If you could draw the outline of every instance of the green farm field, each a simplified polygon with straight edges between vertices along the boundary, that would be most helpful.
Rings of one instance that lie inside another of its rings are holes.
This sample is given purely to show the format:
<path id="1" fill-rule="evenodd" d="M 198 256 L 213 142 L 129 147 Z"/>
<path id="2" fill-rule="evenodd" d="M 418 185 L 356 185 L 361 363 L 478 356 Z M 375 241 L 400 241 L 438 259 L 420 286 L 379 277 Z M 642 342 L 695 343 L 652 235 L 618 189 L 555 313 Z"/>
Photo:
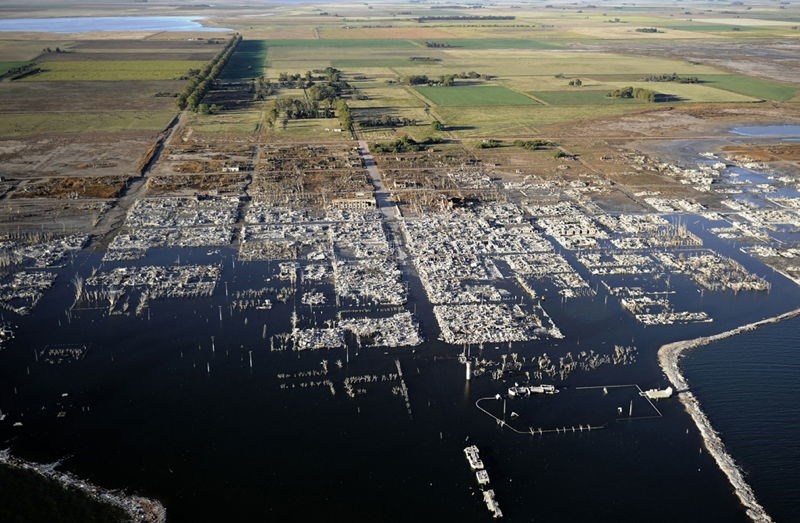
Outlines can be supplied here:
<path id="1" fill-rule="evenodd" d="M 474 107 L 538 105 L 535 100 L 502 86 L 493 85 L 477 86 L 431 87 L 417 87 L 416 90 L 435 105 L 442 107 Z"/>
<path id="2" fill-rule="evenodd" d="M 180 81 L 95 82 L 74 82 L 70 81 L 48 82 L 39 82 L 5 81 L 0 84 L 0 113 L 20 112 L 83 111 L 95 112 L 99 111 L 132 110 L 157 111 L 176 110 L 175 98 L 170 94 L 179 92 L 184 84 Z"/>
<path id="3" fill-rule="evenodd" d="M 373 59 L 369 58 L 359 59 L 342 59 L 330 61 L 331 66 L 340 69 L 359 70 L 365 68 L 400 68 L 409 66 L 411 62 L 408 58 L 403 58 L 388 57 Z"/>
<path id="4" fill-rule="evenodd" d="M 435 39 L 435 43 L 441 43 L 446 44 L 450 47 L 440 48 L 435 49 L 539 49 L 556 49 L 562 47 L 554 43 L 526 38 L 446 38 L 444 39 Z M 425 42 L 419 42 L 420 47 L 425 47 Z"/>
<path id="5" fill-rule="evenodd" d="M 738 74 L 720 74 L 701 74 L 695 75 L 705 87 L 737 93 L 756 99 L 779 101 L 787 101 L 796 95 L 800 89 L 790 84 Z M 643 75 L 627 74 L 613 74 L 609 75 L 602 74 L 598 75 L 592 75 L 582 78 L 585 87 L 600 88 L 627 82 L 628 84 L 641 82 Z M 659 91 L 668 91 L 672 85 L 680 85 L 672 82 L 652 82 L 648 84 L 650 88 Z"/>
<path id="6" fill-rule="evenodd" d="M 379 87 L 359 88 L 361 92 L 368 98 L 364 100 L 354 100 L 349 103 L 351 108 L 380 108 L 385 109 L 388 107 L 396 108 L 417 107 L 423 107 L 424 103 L 421 99 L 404 88 L 400 86 L 393 87 Z"/>
<path id="7" fill-rule="evenodd" d="M 161 131 L 175 115 L 175 111 L 104 111 L 102 112 L 42 112 L 4 113 L 0 121 L 0 136 L 5 138 L 16 137 L 38 134 L 63 134 L 101 132 L 136 131 Z"/>
<path id="8" fill-rule="evenodd" d="M 643 105 L 647 103 L 634 99 L 625 99 L 613 98 L 608 96 L 609 90 L 581 89 L 574 88 L 570 90 L 556 91 L 537 91 L 530 94 L 549 105 L 562 106 L 576 105 L 581 106 L 608 105 Z"/>
<path id="9" fill-rule="evenodd" d="M 705 84 L 716 88 L 725 90 L 764 100 L 785 101 L 792 99 L 798 92 L 798 87 L 787 84 L 740 75 L 731 74 L 729 75 L 719 75 L 707 74 L 698 76 Z"/>
<path id="10" fill-rule="evenodd" d="M 275 128 L 266 130 L 267 134 L 275 139 L 290 141 L 301 141 L 318 140 L 328 142 L 346 140 L 350 138 L 350 133 L 346 131 L 334 131 L 340 128 L 340 123 L 338 119 L 311 119 L 309 120 L 294 120 L 288 122 L 286 128 L 278 125 Z"/>
<path id="11" fill-rule="evenodd" d="M 10 61 L 6 62 L 0 62 L 0 77 L 6 73 L 11 69 L 18 67 L 29 62 L 21 61 Z"/>
<path id="12" fill-rule="evenodd" d="M 229 111 L 222 114 L 210 115 L 206 115 L 192 114 L 189 119 L 189 123 L 195 132 L 201 133 L 242 135 L 251 136 L 259 130 L 263 116 L 262 112 L 258 110 L 253 110 L 249 111 Z"/>
<path id="13" fill-rule="evenodd" d="M 599 74 L 649 74 L 655 71 L 674 71 L 682 75 L 719 74 L 720 71 L 709 66 L 691 64 L 683 61 L 659 58 L 619 55 L 605 52 L 578 52 L 562 50 L 532 50 L 510 49 L 505 50 L 459 49 L 445 49 L 442 70 L 454 72 L 473 70 L 483 74 L 490 74 L 506 78 L 524 76 L 556 75 L 561 74 L 572 76 Z M 411 66 L 409 70 L 424 70 L 424 66 Z"/>
<path id="14" fill-rule="evenodd" d="M 236 51 L 226 65 L 222 73 L 221 78 L 225 80 L 231 80 L 253 78 L 259 76 L 264 70 L 266 64 L 268 47 L 264 40 L 244 40 L 239 45 Z"/>
<path id="15" fill-rule="evenodd" d="M 282 39 L 278 40 L 267 40 L 267 48 L 281 48 L 285 47 L 307 49 L 329 49 L 333 48 L 344 49 L 359 49 L 361 50 L 375 48 L 414 49 L 418 49 L 419 45 L 409 40 L 395 39 Z"/>
<path id="16" fill-rule="evenodd" d="M 527 138 L 545 133 L 549 126 L 570 123 L 574 123 L 621 115 L 646 109 L 647 104 L 634 103 L 630 104 L 623 103 L 606 105 L 568 106 L 552 106 L 540 105 L 509 107 L 492 107 L 490 112 L 480 107 L 438 107 L 435 111 L 436 116 L 447 126 L 450 134 L 460 139 L 487 138 Z"/>
<path id="17" fill-rule="evenodd" d="M 41 54 L 43 49 L 49 47 L 53 49 L 57 47 L 65 48 L 71 45 L 71 41 L 61 40 L 34 40 L 30 41 L 14 39 L 12 40 L 0 40 L 0 62 L 11 62 L 18 61 L 25 62 L 30 61 L 36 58 Z"/>
<path id="18" fill-rule="evenodd" d="M 730 91 L 719 89 L 703 84 L 686 84 L 671 82 L 647 82 L 639 81 L 637 82 L 609 82 L 607 85 L 610 90 L 622 88 L 629 86 L 636 88 L 648 89 L 677 98 L 677 101 L 718 103 L 719 102 L 755 102 L 759 99 Z"/>
<path id="19" fill-rule="evenodd" d="M 122 81 L 145 80 L 176 80 L 193 68 L 202 68 L 206 62 L 202 61 L 139 60 L 122 60 L 120 61 L 87 61 L 41 62 L 40 66 L 44 71 L 38 74 L 27 77 L 22 81 Z"/>

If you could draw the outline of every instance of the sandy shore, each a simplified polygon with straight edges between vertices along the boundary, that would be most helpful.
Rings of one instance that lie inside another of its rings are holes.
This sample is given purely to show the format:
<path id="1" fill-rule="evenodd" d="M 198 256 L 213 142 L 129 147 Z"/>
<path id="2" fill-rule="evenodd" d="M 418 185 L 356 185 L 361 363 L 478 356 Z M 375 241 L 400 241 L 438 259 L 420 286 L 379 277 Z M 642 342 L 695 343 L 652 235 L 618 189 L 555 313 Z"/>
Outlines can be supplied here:
<path id="1" fill-rule="evenodd" d="M 109 490 L 96 486 L 69 473 L 55 470 L 59 463 L 49 464 L 42 464 L 29 462 L 11 455 L 9 449 L 0 451 L 0 464 L 22 470 L 32 471 L 44 477 L 59 482 L 62 486 L 78 489 L 94 500 L 121 508 L 128 516 L 128 521 L 136 523 L 166 523 L 166 509 L 161 503 L 155 500 L 137 496 L 126 495 L 122 492 Z"/>
<path id="2" fill-rule="evenodd" d="M 763 326 L 780 322 L 800 315 L 800 308 L 777 316 L 752 323 L 715 335 L 665 344 L 658 350 L 658 358 L 661 369 L 678 392 L 679 399 L 697 426 L 707 450 L 714 458 L 719 467 L 727 477 L 740 501 L 745 508 L 748 515 L 755 523 L 772 523 L 772 519 L 758 501 L 752 489 L 745 479 L 741 470 L 727 451 L 719 435 L 713 428 L 696 397 L 688 390 L 689 384 L 681 372 L 679 365 L 681 356 L 688 350 L 756 329 Z"/>

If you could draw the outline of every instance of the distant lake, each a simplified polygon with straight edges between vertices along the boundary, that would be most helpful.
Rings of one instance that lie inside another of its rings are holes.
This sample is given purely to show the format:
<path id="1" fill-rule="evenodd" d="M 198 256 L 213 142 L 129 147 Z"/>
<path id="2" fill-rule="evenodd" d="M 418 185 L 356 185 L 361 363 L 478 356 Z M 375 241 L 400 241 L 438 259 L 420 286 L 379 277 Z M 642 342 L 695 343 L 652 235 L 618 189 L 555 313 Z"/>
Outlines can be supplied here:
<path id="1" fill-rule="evenodd" d="M 764 126 L 744 126 L 735 128 L 731 130 L 731 133 L 745 136 L 762 137 L 793 137 L 800 136 L 800 125 L 768 125 Z"/>
<path id="2" fill-rule="evenodd" d="M 174 32 L 189 31 L 230 31 L 230 29 L 203 26 L 199 21 L 203 17 L 171 16 L 118 16 L 113 17 L 73 17 L 51 18 L 28 18 L 6 19 L 0 20 L 0 32 L 16 31 L 31 32 L 76 33 L 100 31 L 170 31 Z"/>

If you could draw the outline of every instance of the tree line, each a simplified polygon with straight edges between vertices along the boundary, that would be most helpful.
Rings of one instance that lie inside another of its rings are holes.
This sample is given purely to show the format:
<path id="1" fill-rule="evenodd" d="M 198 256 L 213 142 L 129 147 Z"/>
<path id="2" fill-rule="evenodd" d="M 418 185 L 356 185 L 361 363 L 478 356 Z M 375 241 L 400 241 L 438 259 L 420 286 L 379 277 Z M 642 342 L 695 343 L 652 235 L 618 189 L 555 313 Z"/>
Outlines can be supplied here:
<path id="1" fill-rule="evenodd" d="M 488 80 L 493 78 L 492 76 L 484 75 L 474 71 L 467 72 L 462 72 L 454 74 L 441 75 L 437 77 L 430 77 L 426 75 L 410 75 L 405 78 L 405 83 L 409 85 L 417 85 L 438 86 L 447 87 L 454 86 L 456 82 L 456 79 L 478 79 L 482 78 Z"/>
<path id="2" fill-rule="evenodd" d="M 322 105 L 317 101 L 308 99 L 290 98 L 275 98 L 270 104 L 267 114 L 267 123 L 270 127 L 274 126 L 276 122 L 281 121 L 285 127 L 287 120 L 294 120 L 324 118 L 331 118 L 335 116 L 334 108 L 330 104 Z"/>
<path id="3" fill-rule="evenodd" d="M 190 70 L 188 76 L 188 82 L 184 88 L 178 95 L 176 103 L 179 109 L 183 110 L 187 108 L 197 111 L 203 99 L 216 80 L 231 56 L 242 39 L 241 35 L 237 34 L 232 37 L 221 51 L 201 70 Z"/>
<path id="4" fill-rule="evenodd" d="M 413 126 L 417 124 L 416 120 L 407 118 L 390 115 L 381 115 L 383 116 L 370 117 L 360 120 L 360 125 L 363 127 L 394 127 Z"/>
<path id="5" fill-rule="evenodd" d="M 43 71 L 43 69 L 37 66 L 38 65 L 34 62 L 24 64 L 8 69 L 4 74 L 0 75 L 0 79 L 8 77 L 12 81 L 21 79 L 27 76 L 33 75 Z"/>
<path id="6" fill-rule="evenodd" d="M 416 19 L 418 23 L 445 21 L 488 21 L 511 20 L 515 20 L 516 16 L 485 15 L 444 15 L 440 16 L 423 16 Z"/>
<path id="7" fill-rule="evenodd" d="M 551 149 L 557 145 L 552 142 L 539 139 L 534 139 L 532 140 L 514 140 L 511 145 L 532 151 L 536 150 Z M 503 140 L 493 139 L 485 139 L 475 145 L 479 149 L 487 149 L 503 147 L 507 145 Z"/>
<path id="8" fill-rule="evenodd" d="M 695 76 L 687 77 L 682 77 L 675 73 L 670 74 L 662 74 L 658 75 L 654 74 L 650 74 L 644 77 L 643 80 L 649 82 L 674 82 L 686 84 L 693 84 L 702 83 L 702 80 Z"/>
<path id="9" fill-rule="evenodd" d="M 353 88 L 351 85 L 343 79 L 341 71 L 332 67 L 328 67 L 322 70 L 306 71 L 306 73 L 301 75 L 300 73 L 290 74 L 283 72 L 278 75 L 278 86 L 283 88 L 308 90 L 311 97 L 316 100 L 320 100 L 327 99 L 333 101 L 338 98 L 345 92 Z"/>
<path id="10" fill-rule="evenodd" d="M 451 86 L 455 84 L 455 75 L 441 75 L 437 78 L 432 78 L 425 75 L 408 75 L 405 80 L 408 85 L 417 85 L 440 86 Z"/>
<path id="11" fill-rule="evenodd" d="M 432 145 L 443 142 L 442 140 L 437 138 L 428 138 L 419 142 L 408 136 L 405 136 L 391 142 L 381 143 L 377 143 L 372 146 L 372 151 L 376 153 L 393 153 L 414 152 L 423 150 Z"/>

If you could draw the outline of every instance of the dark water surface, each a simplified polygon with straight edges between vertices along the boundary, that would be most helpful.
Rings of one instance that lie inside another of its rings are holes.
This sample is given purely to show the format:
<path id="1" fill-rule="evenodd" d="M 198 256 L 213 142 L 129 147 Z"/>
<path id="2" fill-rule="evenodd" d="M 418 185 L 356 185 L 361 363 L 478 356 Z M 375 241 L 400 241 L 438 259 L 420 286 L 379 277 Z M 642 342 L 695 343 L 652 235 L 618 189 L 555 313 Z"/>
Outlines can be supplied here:
<path id="1" fill-rule="evenodd" d="M 721 435 L 731 453 L 746 473 L 746 477 L 769 514 L 777 521 L 798 521 L 797 504 L 800 499 L 800 443 L 797 436 L 798 421 L 800 417 L 800 362 L 797 357 L 800 352 L 800 320 L 794 319 L 718 342 L 691 352 L 683 362 L 685 374 L 713 425 Z"/>
<path id="2" fill-rule="evenodd" d="M 0 439 L 19 456 L 46 463 L 70 455 L 63 467 L 102 486 L 127 489 L 162 500 L 172 521 L 306 521 L 317 518 L 359 521 L 457 520 L 486 522 L 489 518 L 461 450 L 470 442 L 478 445 L 507 521 L 748 521 L 724 476 L 704 450 L 694 425 L 674 398 L 657 404 L 664 418 L 616 422 L 616 406 L 628 407 L 628 397 L 600 393 L 570 394 L 578 386 L 636 383 L 643 388 L 665 385 L 654 354 L 662 342 L 715 332 L 791 309 L 799 302 L 794 287 L 756 261 L 741 260 L 751 269 L 777 283 L 770 294 L 697 293 L 685 278 L 672 276 L 671 287 L 680 290 L 675 309 L 706 310 L 717 320 L 712 324 L 646 328 L 636 324 L 599 285 L 599 296 L 562 302 L 552 289 L 538 289 L 547 299 L 543 304 L 567 338 L 483 349 L 487 359 L 512 351 L 528 357 L 546 352 L 554 356 L 589 349 L 608 354 L 616 343 L 639 347 L 637 364 L 576 373 L 558 386 L 569 388 L 561 397 L 515 400 L 508 405 L 530 424 L 606 423 L 606 430 L 531 437 L 504 431 L 473 405 L 476 399 L 501 393 L 511 384 L 480 377 L 467 384 L 457 356 L 461 349 L 438 342 L 438 329 L 417 279 L 409 274 L 410 310 L 415 309 L 428 342 L 414 349 L 349 349 L 350 363 L 339 369 L 332 362 L 348 357 L 346 351 L 270 352 L 268 336 L 289 330 L 293 305 L 276 303 L 272 310 L 231 313 L 222 281 L 209 299 L 153 301 L 149 316 L 110 316 L 101 310 L 74 311 L 70 322 L 64 312 L 72 301 L 71 277 L 101 265 L 98 255 L 81 253 L 67 266 L 31 316 L 16 320 L 16 340 L 0 353 L 0 407 L 9 418 L 0 425 Z M 273 285 L 275 263 L 232 263 L 233 249 L 209 257 L 204 250 L 163 250 L 150 253 L 144 264 L 221 263 L 229 291 Z M 370 384 L 366 395 L 348 399 L 341 384 L 345 376 L 395 372 L 395 358 L 400 362 L 410 394 L 411 413 L 387 383 Z M 328 360 L 336 396 L 325 387 L 281 389 L 277 374 L 320 369 L 322 359 Z M 52 343 L 90 343 L 90 352 L 82 361 L 58 365 L 37 362 L 34 351 Z M 335 316 L 331 305 L 310 311 L 297 302 L 301 326 Z M 702 231 L 700 222 L 688 225 L 713 248 L 733 257 L 738 251 Z M 634 415 L 650 415 L 647 406 L 636 402 Z M 697 378 L 701 401 L 710 385 Z M 777 497 L 786 492 L 774 486 Z"/>
<path id="3" fill-rule="evenodd" d="M 772 125 L 746 126 L 736 127 L 731 130 L 731 133 L 751 137 L 774 137 L 785 138 L 800 137 L 800 125 L 790 125 Z"/>
<path id="4" fill-rule="evenodd" d="M 515 426 L 604 425 L 602 430 L 542 436 L 519 435 L 500 427 L 475 407 L 475 400 L 504 392 L 515 378 L 500 382 L 483 375 L 467 383 L 457 357 L 462 348 L 437 342 L 439 330 L 418 279 L 408 269 L 409 309 L 415 311 L 427 341 L 417 348 L 357 349 L 306 352 L 270 351 L 269 336 L 290 330 L 294 301 L 263 311 L 232 312 L 226 291 L 283 285 L 275 280 L 276 263 L 233 263 L 234 250 L 155 250 L 137 264 L 220 263 L 223 277 L 212 297 L 192 300 L 154 300 L 144 316 L 108 316 L 104 310 L 80 310 L 64 314 L 72 301 L 71 278 L 77 273 L 87 277 L 101 262 L 98 254 L 81 253 L 73 258 L 29 318 L 4 318 L 17 324 L 15 341 L 0 353 L 0 409 L 9 416 L 0 426 L 0 441 L 20 456 L 45 463 L 67 456 L 63 467 L 98 484 L 155 497 L 166 505 L 170 521 L 410 521 L 486 521 L 490 519 L 461 449 L 477 443 L 507 521 L 740 522 L 749 521 L 723 474 L 706 451 L 694 425 L 675 398 L 656 404 L 663 417 L 619 421 L 616 408 L 633 409 L 634 416 L 651 416 L 654 411 L 629 388 L 581 390 L 576 387 L 636 384 L 644 389 L 667 385 L 655 359 L 662 343 L 720 332 L 800 306 L 796 285 L 707 231 L 712 222 L 695 216 L 676 217 L 703 239 L 704 247 L 735 259 L 773 284 L 770 293 L 702 292 L 685 276 L 604 276 L 610 285 L 667 287 L 676 310 L 707 311 L 715 320 L 711 324 L 647 327 L 637 324 L 569 252 L 563 253 L 599 294 L 563 302 L 555 290 L 542 283 L 535 290 L 566 339 L 483 347 L 483 357 L 496 361 L 511 351 L 528 358 L 546 353 L 557 359 L 568 351 L 610 353 L 615 344 L 638 346 L 637 364 L 576 373 L 557 385 L 564 391 L 554 397 L 508 400 L 508 411 L 520 414 Z M 778 521 L 796 521 L 800 463 L 796 433 L 799 366 L 793 357 L 800 342 L 797 319 L 694 350 L 684 361 L 688 380 L 734 458 L 743 466 L 758 498 Z M 366 394 L 349 399 L 342 386 L 344 377 L 395 372 L 398 361 L 410 395 L 410 411 L 388 383 L 369 384 Z M 35 351 L 54 343 L 89 343 L 90 349 L 84 360 L 55 366 L 38 361 Z M 317 371 L 327 359 L 335 395 L 326 387 L 300 388 L 301 379 L 279 380 L 278 374 Z M 300 328 L 336 317 L 331 304 L 310 310 L 296 299 Z M 502 402 L 489 399 L 481 403 L 491 412 L 502 417 Z M 313 285 L 333 302 L 331 286 Z M 340 370 L 333 362 L 350 359 Z M 311 288 L 301 284 L 297 296 Z"/>

